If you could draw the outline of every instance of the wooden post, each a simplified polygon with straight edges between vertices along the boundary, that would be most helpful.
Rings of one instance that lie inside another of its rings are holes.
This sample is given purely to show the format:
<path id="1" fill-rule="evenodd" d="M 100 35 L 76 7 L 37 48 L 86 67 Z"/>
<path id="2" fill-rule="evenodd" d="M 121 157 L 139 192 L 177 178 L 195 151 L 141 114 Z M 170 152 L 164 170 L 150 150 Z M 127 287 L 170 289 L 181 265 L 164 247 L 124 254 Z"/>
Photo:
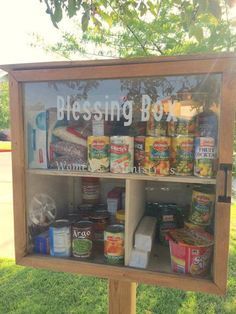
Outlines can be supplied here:
<path id="1" fill-rule="evenodd" d="M 136 312 L 136 284 L 135 282 L 131 282 L 118 280 L 109 280 L 109 314 L 135 314 Z"/>

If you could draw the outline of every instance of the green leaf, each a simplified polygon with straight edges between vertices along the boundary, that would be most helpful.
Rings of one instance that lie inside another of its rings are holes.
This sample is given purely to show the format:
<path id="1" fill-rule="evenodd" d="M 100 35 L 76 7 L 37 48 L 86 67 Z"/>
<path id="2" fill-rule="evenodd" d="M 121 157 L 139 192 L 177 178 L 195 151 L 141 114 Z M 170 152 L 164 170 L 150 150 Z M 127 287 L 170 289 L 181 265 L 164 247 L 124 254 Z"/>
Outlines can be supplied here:
<path id="1" fill-rule="evenodd" d="M 195 37 L 198 42 L 201 42 L 202 41 L 204 36 L 203 34 L 203 30 L 200 26 L 192 25 L 191 25 L 189 29 L 189 33 L 191 37 L 192 36 Z"/>
<path id="2" fill-rule="evenodd" d="M 88 29 L 89 19 L 90 21 L 90 16 L 89 11 L 85 11 L 82 17 L 81 23 L 82 25 L 82 31 L 84 32 Z"/>
<path id="3" fill-rule="evenodd" d="M 110 15 L 105 12 L 100 10 L 99 13 L 102 19 L 110 26 L 111 26 L 113 22 L 112 19 L 111 15 Z"/>
<path id="4" fill-rule="evenodd" d="M 147 8 L 145 4 L 143 3 L 145 2 L 141 2 L 138 8 L 140 12 L 141 16 L 142 16 L 147 12 Z"/>
<path id="5" fill-rule="evenodd" d="M 69 18 L 73 17 L 76 13 L 76 0 L 68 0 L 68 14 Z"/>
<path id="6" fill-rule="evenodd" d="M 55 2 L 55 9 L 52 15 L 51 14 L 52 20 L 53 22 L 57 23 L 61 21 L 62 17 L 62 10 L 61 6 L 59 2 Z"/>

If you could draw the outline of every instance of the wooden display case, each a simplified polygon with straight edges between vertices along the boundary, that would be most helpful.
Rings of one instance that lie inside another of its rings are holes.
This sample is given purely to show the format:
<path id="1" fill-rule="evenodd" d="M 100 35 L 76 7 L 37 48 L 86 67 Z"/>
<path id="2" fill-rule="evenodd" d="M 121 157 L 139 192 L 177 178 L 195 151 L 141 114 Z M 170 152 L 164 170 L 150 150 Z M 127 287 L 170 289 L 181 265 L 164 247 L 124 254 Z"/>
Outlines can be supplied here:
<path id="1" fill-rule="evenodd" d="M 5 65 L 0 67 L 9 73 L 11 113 L 14 204 L 15 242 L 16 263 L 21 265 L 82 274 L 129 282 L 134 282 L 159 285 L 159 286 L 219 294 L 224 294 L 226 290 L 229 234 L 232 154 L 234 110 L 236 95 L 236 57 L 232 54 L 175 57 L 165 57 L 141 59 L 43 63 L 33 64 Z M 101 97 L 101 93 L 107 93 L 111 96 L 118 86 L 120 92 L 118 96 L 123 96 L 121 91 L 126 91 L 125 95 L 135 100 L 135 93 L 142 84 L 150 88 L 155 84 L 159 84 L 163 90 L 163 96 L 172 96 L 182 89 L 182 93 L 186 93 L 186 80 L 190 78 L 201 83 L 199 89 L 196 93 L 206 95 L 205 102 L 211 96 L 218 93 L 217 114 L 219 118 L 218 137 L 217 176 L 212 178 L 202 178 L 194 176 L 150 176 L 139 173 L 120 174 L 83 172 L 72 170 L 40 169 L 28 167 L 27 146 L 27 114 L 31 107 L 44 106 L 51 107 L 55 101 L 55 95 L 66 94 L 70 88 L 74 88 L 78 93 L 82 90 L 72 84 L 90 82 L 93 87 L 98 83 L 103 82 L 100 90 L 90 97 Z M 37 255 L 29 253 L 28 242 L 27 214 L 30 201 L 34 194 L 40 192 L 50 194 L 56 201 L 58 207 L 63 210 L 72 202 L 75 205 L 81 202 L 80 182 L 83 177 L 100 177 L 106 196 L 107 188 L 113 185 L 121 185 L 125 187 L 126 194 L 125 205 L 126 216 L 125 229 L 125 266 L 115 266 L 106 264 L 101 256 L 91 261 L 80 261 L 70 258 L 57 258 L 46 255 Z M 214 251 L 211 271 L 206 277 L 202 278 L 171 272 L 170 256 L 168 248 L 155 245 L 152 251 L 150 262 L 146 270 L 128 267 L 129 258 L 133 243 L 134 232 L 145 210 L 145 201 L 177 201 L 185 203 L 187 198 L 190 203 L 192 189 L 194 184 L 214 186 L 216 190 L 214 233 Z M 171 192 L 165 194 L 163 187 Z M 164 86 L 173 83 L 174 87 L 171 92 L 172 86 Z"/>

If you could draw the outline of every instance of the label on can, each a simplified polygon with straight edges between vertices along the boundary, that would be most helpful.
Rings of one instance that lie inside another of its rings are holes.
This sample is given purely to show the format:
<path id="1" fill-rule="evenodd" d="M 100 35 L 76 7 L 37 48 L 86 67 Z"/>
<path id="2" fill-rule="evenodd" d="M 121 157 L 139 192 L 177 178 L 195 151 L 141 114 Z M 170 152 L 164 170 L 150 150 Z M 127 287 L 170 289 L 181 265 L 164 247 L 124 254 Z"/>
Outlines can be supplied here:
<path id="1" fill-rule="evenodd" d="M 88 167 L 89 171 L 94 172 L 108 172 L 109 170 L 109 137 L 103 136 L 89 136 L 88 139 Z"/>
<path id="2" fill-rule="evenodd" d="M 165 175 L 169 175 L 169 171 L 170 165 L 169 161 L 170 149 L 170 138 L 166 137 L 148 137 L 146 138 L 145 147 L 145 170 L 148 174 Z"/>
<path id="3" fill-rule="evenodd" d="M 213 165 L 215 157 L 215 143 L 214 138 L 208 137 L 200 137 L 195 139 L 195 156 L 194 171 L 194 175 L 201 177 L 211 178 L 213 175 Z"/>
<path id="4" fill-rule="evenodd" d="M 193 137 L 189 136 L 179 136 L 172 138 L 172 145 L 171 156 L 172 166 L 175 170 L 175 174 L 178 175 L 192 175 L 193 173 L 194 159 L 194 141 Z"/>
<path id="5" fill-rule="evenodd" d="M 91 257 L 93 242 L 92 243 L 93 238 L 93 226 L 92 222 L 86 221 L 81 221 L 71 226 L 73 227 L 72 228 L 72 256 L 77 257 L 84 258 Z"/>
<path id="6" fill-rule="evenodd" d="M 111 225 L 105 230 L 104 235 L 104 254 L 106 258 L 108 263 L 113 264 L 120 264 L 124 262 L 124 227 L 121 225 Z"/>
<path id="7" fill-rule="evenodd" d="M 209 193 L 197 190 L 193 190 L 192 196 L 191 213 L 189 219 L 191 222 L 195 224 L 204 226 L 205 225 L 209 225 L 211 222 L 213 208 L 215 196 L 213 193 Z"/>
<path id="8" fill-rule="evenodd" d="M 114 136 L 109 140 L 111 141 L 110 148 L 110 171 L 113 173 L 129 173 L 133 171 L 133 157 L 134 141 L 133 137 L 125 136 Z"/>
<path id="9" fill-rule="evenodd" d="M 49 228 L 50 248 L 50 255 L 52 256 L 67 257 L 71 255 L 71 236 L 70 227 L 68 226 L 60 227 L 52 226 Z"/>
<path id="10" fill-rule="evenodd" d="M 143 136 L 139 136 L 134 138 L 134 166 L 138 168 L 139 167 L 144 167 L 145 157 L 145 137 Z"/>

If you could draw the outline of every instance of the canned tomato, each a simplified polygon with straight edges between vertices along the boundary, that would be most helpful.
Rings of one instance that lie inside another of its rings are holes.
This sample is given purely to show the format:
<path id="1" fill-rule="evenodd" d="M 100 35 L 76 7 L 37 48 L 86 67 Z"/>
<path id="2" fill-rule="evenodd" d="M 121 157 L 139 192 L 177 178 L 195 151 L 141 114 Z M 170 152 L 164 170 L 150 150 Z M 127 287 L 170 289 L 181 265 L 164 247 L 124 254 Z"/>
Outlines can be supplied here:
<path id="1" fill-rule="evenodd" d="M 94 240 L 97 241 L 103 241 L 104 239 L 104 232 L 109 222 L 109 215 L 108 211 L 104 210 L 98 210 L 94 212 L 93 212 L 91 216 L 90 215 L 90 220 L 93 224 L 94 236 Z"/>
<path id="2" fill-rule="evenodd" d="M 169 175 L 169 171 L 170 165 L 169 161 L 170 153 L 170 138 L 168 137 L 148 137 L 146 138 L 145 147 L 145 171 L 147 174 L 154 175 Z"/>
<path id="3" fill-rule="evenodd" d="M 92 222 L 88 221 L 80 221 L 72 225 L 72 256 L 82 258 L 87 258 L 91 256 L 93 244 L 93 226 Z"/>
<path id="4" fill-rule="evenodd" d="M 134 139 L 133 137 L 125 136 L 112 136 L 110 139 L 110 171 L 113 173 L 129 173 L 133 171 L 133 163 L 134 155 L 133 157 L 134 145 Z"/>
<path id="5" fill-rule="evenodd" d="M 137 168 L 141 167 L 142 168 L 144 167 L 145 157 L 145 136 L 138 136 L 134 138 L 134 166 Z"/>
<path id="6" fill-rule="evenodd" d="M 87 141 L 88 145 L 88 170 L 91 172 L 109 172 L 109 137 L 103 136 L 89 136 Z"/>
<path id="7" fill-rule="evenodd" d="M 194 175 L 199 177 L 208 178 L 212 178 L 213 176 L 213 168 L 215 156 L 215 142 L 214 138 L 208 137 L 199 137 L 195 139 L 195 156 L 194 171 Z"/>
<path id="8" fill-rule="evenodd" d="M 191 210 L 189 220 L 193 223 L 202 226 L 210 225 L 213 212 L 213 208 L 214 204 L 215 196 L 211 191 L 210 189 L 206 188 L 195 188 L 192 193 L 192 197 Z"/>
<path id="9" fill-rule="evenodd" d="M 50 249 L 50 255 L 53 256 L 63 257 L 67 257 L 71 255 L 71 230 L 69 220 L 64 219 L 62 220 L 57 220 L 51 225 L 49 229 Z"/>
<path id="10" fill-rule="evenodd" d="M 192 175 L 193 173 L 194 159 L 194 138 L 191 136 L 183 136 L 179 135 L 181 136 L 173 137 L 172 140 L 171 159 L 172 163 L 172 167 L 173 167 L 175 171 L 175 175 Z"/>
<path id="11" fill-rule="evenodd" d="M 120 264 L 124 263 L 124 226 L 119 224 L 115 224 L 117 225 L 111 225 L 107 227 L 104 233 L 104 254 L 106 259 L 109 264 Z"/>

